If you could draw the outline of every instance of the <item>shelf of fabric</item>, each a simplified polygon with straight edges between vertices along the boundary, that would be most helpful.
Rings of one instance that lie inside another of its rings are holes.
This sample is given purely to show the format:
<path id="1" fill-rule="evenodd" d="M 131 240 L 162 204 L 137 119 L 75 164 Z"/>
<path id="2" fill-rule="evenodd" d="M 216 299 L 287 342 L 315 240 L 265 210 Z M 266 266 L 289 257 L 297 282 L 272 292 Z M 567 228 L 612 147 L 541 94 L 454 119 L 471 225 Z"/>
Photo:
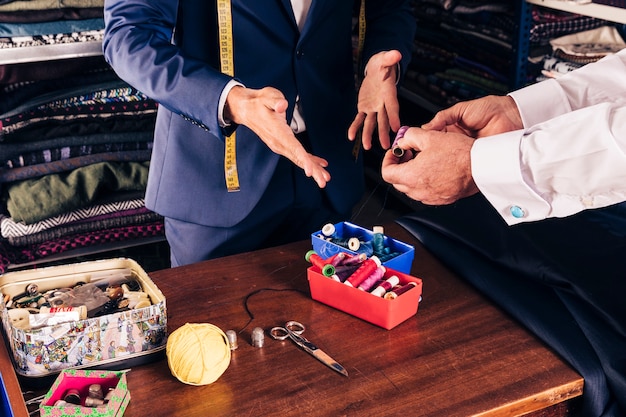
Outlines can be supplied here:
<path id="1" fill-rule="evenodd" d="M 498 0 L 480 2 L 469 4 L 453 2 L 438 2 L 414 0 L 413 8 L 417 24 L 412 61 L 405 75 L 400 95 L 417 105 L 433 112 L 458 102 L 491 94 L 503 94 L 522 85 L 525 80 L 525 59 L 527 30 L 519 25 L 525 21 L 519 17 L 526 12 L 525 2 L 515 3 Z"/>
<path id="2" fill-rule="evenodd" d="M 525 0 L 529 3 L 549 8 L 592 17 L 622 24 L 626 24 L 626 8 L 618 7 L 595 3 L 584 3 L 572 1 L 554 0 Z"/>
<path id="3" fill-rule="evenodd" d="M 0 65 L 5 65 L 48 61 L 53 60 L 57 60 L 98 56 L 102 55 L 102 40 L 91 40 L 89 41 L 75 43 L 42 45 L 11 48 L 4 49 L 0 48 Z"/>

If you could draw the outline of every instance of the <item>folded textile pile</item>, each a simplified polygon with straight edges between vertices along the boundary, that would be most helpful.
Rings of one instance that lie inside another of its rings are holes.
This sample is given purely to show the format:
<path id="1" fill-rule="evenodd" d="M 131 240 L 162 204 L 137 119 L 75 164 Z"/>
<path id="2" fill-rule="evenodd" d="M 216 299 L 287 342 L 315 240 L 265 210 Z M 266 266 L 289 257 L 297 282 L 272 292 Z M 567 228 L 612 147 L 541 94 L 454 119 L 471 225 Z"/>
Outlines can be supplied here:
<path id="1" fill-rule="evenodd" d="M 504 0 L 416 0 L 413 4 L 417 25 L 412 62 L 406 75 L 405 86 L 439 106 L 446 107 L 456 102 L 491 94 L 502 94 L 509 90 L 509 76 L 512 67 L 515 63 L 513 46 L 516 27 L 515 6 L 512 2 Z"/>
<path id="2" fill-rule="evenodd" d="M 601 19 L 549 9 L 535 5 L 532 9 L 532 22 L 529 39 L 530 45 L 528 79 L 533 82 L 557 77 L 591 62 L 595 62 L 608 54 L 616 52 L 626 46 L 618 28 L 615 24 Z"/>
<path id="3" fill-rule="evenodd" d="M 99 245 L 125 244 L 130 241 L 163 236 L 163 222 L 161 217 L 145 208 L 144 195 L 151 152 L 157 103 L 119 79 L 106 63 L 100 52 L 103 32 L 103 0 L 0 0 L 0 182 L 3 203 L 0 208 L 0 273 L 20 264 L 46 261 L 47 257 L 74 249 L 90 247 L 96 251 Z"/>

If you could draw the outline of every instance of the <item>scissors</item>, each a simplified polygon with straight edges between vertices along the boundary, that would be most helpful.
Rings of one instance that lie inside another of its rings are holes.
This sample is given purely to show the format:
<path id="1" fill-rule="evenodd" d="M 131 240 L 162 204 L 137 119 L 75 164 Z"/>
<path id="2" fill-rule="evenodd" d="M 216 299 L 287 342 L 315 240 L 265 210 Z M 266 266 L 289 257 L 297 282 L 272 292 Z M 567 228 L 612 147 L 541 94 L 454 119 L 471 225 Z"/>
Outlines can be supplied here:
<path id="1" fill-rule="evenodd" d="M 285 323 L 284 327 L 273 327 L 270 331 L 271 337 L 277 340 L 284 340 L 289 337 L 295 343 L 317 359 L 335 371 L 345 376 L 349 376 L 344 367 L 331 358 L 331 357 L 305 338 L 302 334 L 305 330 L 305 326 L 297 321 L 289 321 Z"/>

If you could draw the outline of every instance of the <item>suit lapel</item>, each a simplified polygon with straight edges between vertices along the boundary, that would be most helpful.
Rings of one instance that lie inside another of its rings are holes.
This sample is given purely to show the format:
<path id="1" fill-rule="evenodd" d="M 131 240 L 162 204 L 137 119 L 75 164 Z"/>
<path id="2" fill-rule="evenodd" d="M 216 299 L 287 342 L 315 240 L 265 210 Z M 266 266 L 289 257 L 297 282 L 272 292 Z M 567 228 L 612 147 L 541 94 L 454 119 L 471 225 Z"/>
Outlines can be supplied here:
<path id="1" fill-rule="evenodd" d="M 294 28 L 297 30 L 297 26 L 291 3 L 291 0 L 279 0 L 279 1 L 284 9 L 286 14 L 289 16 Z"/>

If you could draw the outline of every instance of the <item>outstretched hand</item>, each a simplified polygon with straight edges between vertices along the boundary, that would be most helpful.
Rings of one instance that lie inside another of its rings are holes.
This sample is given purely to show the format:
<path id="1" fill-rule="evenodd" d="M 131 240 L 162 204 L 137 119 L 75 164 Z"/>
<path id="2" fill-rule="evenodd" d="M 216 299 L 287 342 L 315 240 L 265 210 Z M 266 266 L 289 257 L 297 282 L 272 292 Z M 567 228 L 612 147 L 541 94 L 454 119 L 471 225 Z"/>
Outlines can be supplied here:
<path id="1" fill-rule="evenodd" d="M 402 57 L 400 52 L 395 50 L 378 53 L 370 58 L 366 67 L 366 74 L 360 87 L 358 97 L 358 112 L 348 130 L 348 138 L 353 141 L 357 136 L 358 131 L 362 128 L 362 141 L 364 150 L 371 149 L 374 131 L 378 126 L 378 136 L 382 147 L 387 150 L 390 145 L 389 130 L 397 131 L 400 127 L 399 108 L 396 83 L 398 74 L 398 64 Z"/>
<path id="2" fill-rule="evenodd" d="M 266 145 L 275 153 L 286 157 L 297 166 L 304 170 L 306 176 L 314 179 L 320 188 L 324 188 L 330 179 L 330 175 L 326 169 L 328 162 L 324 159 L 309 153 L 297 139 L 286 121 L 286 114 L 288 103 L 283 94 L 277 89 L 270 87 L 259 89 L 252 89 L 236 86 L 228 94 L 224 111 L 224 116 L 233 122 L 247 127 L 257 134 Z"/>

